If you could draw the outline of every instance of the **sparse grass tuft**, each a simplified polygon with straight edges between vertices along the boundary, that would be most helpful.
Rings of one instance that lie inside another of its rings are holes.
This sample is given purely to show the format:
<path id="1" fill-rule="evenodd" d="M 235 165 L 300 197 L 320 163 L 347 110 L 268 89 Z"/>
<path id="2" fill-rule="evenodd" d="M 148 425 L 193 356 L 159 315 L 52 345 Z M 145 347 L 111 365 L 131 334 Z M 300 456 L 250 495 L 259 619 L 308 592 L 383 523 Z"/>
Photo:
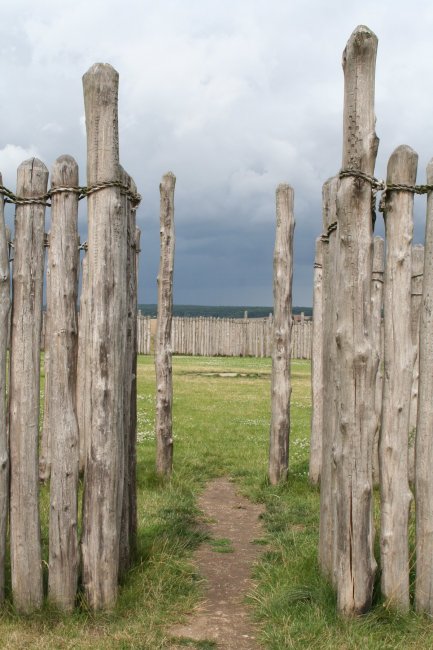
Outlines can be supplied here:
<path id="1" fill-rule="evenodd" d="M 216 539 L 211 539 L 207 541 L 213 551 L 220 553 L 233 553 L 234 551 L 231 540 L 226 538 L 220 538 Z"/>

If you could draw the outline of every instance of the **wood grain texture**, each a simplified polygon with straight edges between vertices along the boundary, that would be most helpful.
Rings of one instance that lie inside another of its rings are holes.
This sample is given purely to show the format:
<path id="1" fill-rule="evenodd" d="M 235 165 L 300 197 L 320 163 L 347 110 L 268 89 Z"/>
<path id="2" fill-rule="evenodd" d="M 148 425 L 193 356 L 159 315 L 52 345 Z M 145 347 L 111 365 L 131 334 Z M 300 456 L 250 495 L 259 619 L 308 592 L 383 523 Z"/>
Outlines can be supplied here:
<path id="1" fill-rule="evenodd" d="M 312 392 L 312 409 L 309 466 L 309 479 L 312 484 L 318 485 L 320 478 L 322 459 L 323 412 L 323 387 L 324 383 L 323 376 L 323 250 L 324 244 L 320 236 L 316 241 L 313 287 L 313 319 L 312 350 L 311 354 L 312 362 L 311 386 Z"/>
<path id="2" fill-rule="evenodd" d="M 10 394 L 10 456 L 11 460 L 10 533 L 12 589 L 14 603 L 18 611 L 28 613 L 42 606 L 42 564 L 40 535 L 38 441 L 40 387 L 40 341 L 42 317 L 42 292 L 43 286 L 45 205 L 34 204 L 30 205 L 17 205 L 15 215 L 15 253 L 13 267 L 13 297 L 11 341 Z M 44 195 L 47 189 L 48 171 L 42 162 L 33 158 L 19 165 L 17 176 L 17 195 L 25 197 Z"/>
<path id="3" fill-rule="evenodd" d="M 79 306 L 78 325 L 78 338 L 76 400 L 76 407 L 79 432 L 79 467 L 80 473 L 84 473 L 87 456 L 87 443 L 89 439 L 89 412 L 91 400 L 88 387 L 90 386 L 90 369 L 88 361 L 88 342 L 89 333 L 88 329 L 89 325 L 88 306 L 88 256 L 85 252 L 81 264 L 81 290 Z"/>
<path id="4" fill-rule="evenodd" d="M 390 606 L 406 612 L 409 608 L 409 544 L 408 535 L 409 511 L 412 498 L 408 483 L 408 442 L 411 392 L 414 357 L 411 327 L 411 247 L 413 232 L 413 193 L 388 191 L 384 214 L 386 238 L 386 257 L 384 281 L 384 368 L 382 421 L 379 450 L 381 498 L 381 579 L 382 593 Z M 400 145 L 392 154 L 388 162 L 387 183 L 400 183 L 414 185 L 416 181 L 418 155 L 409 147 Z"/>
<path id="5" fill-rule="evenodd" d="M 425 235 L 425 245 L 422 304 L 420 316 L 419 355 L 419 386 L 415 460 L 416 545 L 416 568 L 415 603 L 418 611 L 433 615 L 433 513 L 432 509 L 433 497 L 433 475 L 432 471 L 433 461 L 433 405 L 432 401 L 433 389 L 433 192 L 429 192 L 427 198 L 427 215 Z M 433 158 L 427 165 L 427 183 L 433 184 Z"/>
<path id="6" fill-rule="evenodd" d="M 51 402 L 47 396 L 54 393 L 50 383 L 50 369 L 49 365 L 50 353 L 48 342 L 50 338 L 49 329 L 50 325 L 49 320 L 49 315 L 46 311 L 43 313 L 41 339 L 41 347 L 44 351 L 44 408 L 42 429 L 40 438 L 39 453 L 39 475 L 40 481 L 45 482 L 49 480 L 51 472 L 51 433 L 49 427 L 49 418 Z M 51 270 L 47 263 L 46 276 L 46 295 L 50 294 Z M 48 234 L 48 241 L 49 243 L 50 234 Z"/>
<path id="7" fill-rule="evenodd" d="M 76 193 L 62 192 L 52 196 L 50 245 L 48 252 L 48 267 L 50 271 L 50 282 L 47 294 L 47 312 L 50 325 L 46 342 L 50 357 L 50 385 L 46 397 L 49 407 L 48 427 L 51 439 L 51 461 L 49 536 L 49 598 L 59 609 L 71 611 L 75 604 L 78 576 L 79 559 L 78 536 L 78 494 L 79 436 L 76 412 L 77 326 L 78 267 L 79 263 L 78 236 L 78 197 Z M 73 158 L 65 155 L 57 159 L 52 170 L 52 187 L 75 187 L 79 184 L 77 164 Z"/>
<path id="8" fill-rule="evenodd" d="M 138 523 L 137 514 L 137 369 L 138 337 L 137 320 L 135 317 L 133 321 L 132 344 L 133 351 L 132 362 L 132 379 L 129 434 L 130 438 L 129 459 L 129 475 L 131 488 L 129 494 L 129 537 L 131 556 L 136 552 Z M 135 255 L 133 258 L 133 272 L 135 272 L 135 285 L 131 291 L 131 307 L 135 315 L 137 313 L 138 291 L 138 280 L 139 262 L 141 231 L 136 225 L 135 230 Z"/>
<path id="9" fill-rule="evenodd" d="M 136 213 L 128 196 L 122 195 L 123 207 L 127 232 L 126 284 L 127 290 L 127 320 L 126 341 L 125 374 L 123 383 L 124 395 L 124 481 L 119 556 L 119 574 L 123 575 L 130 567 L 132 557 L 131 522 L 131 502 L 133 498 L 131 493 L 136 491 L 135 482 L 136 474 L 135 470 L 136 452 L 135 448 L 136 442 L 135 432 L 132 428 L 132 413 L 137 410 L 134 405 L 136 398 L 133 392 L 135 376 L 136 353 L 135 334 L 137 307 L 136 262 Z M 136 194 L 136 186 L 132 178 L 121 168 L 121 181 Z"/>
<path id="10" fill-rule="evenodd" d="M 273 287 L 274 305 L 274 323 L 272 361 L 271 392 L 271 411 L 269 465 L 269 482 L 274 485 L 286 480 L 289 466 L 290 404 L 291 387 L 290 372 L 291 348 L 292 313 L 293 243 L 293 237 L 295 224 L 294 215 L 294 191 L 289 185 L 281 184 L 276 191 L 276 231 L 274 253 Z"/>
<path id="11" fill-rule="evenodd" d="M 341 178 L 337 198 L 337 207 L 339 234 L 339 263 L 337 293 L 337 399 L 339 410 L 334 459 L 336 464 L 337 502 L 337 555 L 336 574 L 338 609 L 345 615 L 361 614 L 370 608 L 376 565 L 373 550 L 374 534 L 372 512 L 372 482 L 371 457 L 375 423 L 374 414 L 374 382 L 378 361 L 372 346 L 371 333 L 372 216 L 371 209 L 371 187 L 368 182 L 352 177 Z M 357 170 L 373 176 L 378 143 L 375 131 L 374 88 L 377 38 L 366 26 L 358 26 L 350 37 L 343 56 L 344 88 L 343 152 L 342 168 Z"/>
<path id="12" fill-rule="evenodd" d="M 383 301 L 383 293 L 384 257 L 385 253 L 384 240 L 380 237 L 374 237 L 373 248 L 372 284 L 371 293 L 372 317 L 372 346 L 375 351 L 375 355 L 379 357 L 375 380 L 375 400 L 374 404 L 375 420 L 375 427 L 373 441 L 372 461 L 373 483 L 377 487 L 380 481 L 379 472 L 379 438 L 381 425 L 382 415 L 383 373 L 383 325 L 382 321 Z"/>
<path id="13" fill-rule="evenodd" d="M 423 280 L 424 254 L 424 245 L 416 245 L 412 247 L 411 294 L 411 331 L 415 357 L 413 369 L 410 407 L 409 440 L 408 475 L 410 484 L 414 484 L 415 474 L 415 445 L 417 418 L 418 402 L 419 376 L 419 339 L 420 313 L 422 302 Z"/>
<path id="14" fill-rule="evenodd" d="M 9 331 L 10 308 L 11 304 L 8 235 L 6 231 L 4 216 L 4 202 L 0 199 L 0 604 L 4 602 L 5 591 L 6 535 L 7 531 L 9 507 L 9 445 L 7 407 L 7 382 L 6 378 L 7 366 L 7 354 Z M 0 186 L 2 183 L 2 177 L 0 173 Z"/>
<path id="15" fill-rule="evenodd" d="M 91 402 L 89 406 L 89 439 L 86 443 L 87 456 L 84 487 L 82 553 L 83 559 L 83 585 L 89 606 L 94 609 L 111 608 L 116 602 L 118 582 L 119 545 L 124 477 L 123 385 L 126 344 L 126 230 L 120 190 L 115 187 L 108 187 L 88 196 L 88 344 L 89 386 L 87 387 Z M 109 64 L 95 64 L 83 77 L 87 138 L 87 184 L 91 185 L 100 181 L 119 181 L 118 106 L 118 74 Z"/>
<path id="16" fill-rule="evenodd" d="M 322 370 L 324 379 L 323 386 L 323 412 L 322 455 L 320 489 L 319 563 L 323 573 L 331 582 L 335 583 L 336 530 L 336 481 L 334 455 L 334 443 L 337 424 L 336 383 L 336 301 L 335 289 L 337 281 L 338 244 L 338 226 L 328 234 L 323 236 L 323 345 Z M 338 177 L 332 177 L 323 184 L 322 195 L 323 231 L 327 233 L 330 226 L 337 223 L 337 215 L 336 204 L 339 181 Z"/>

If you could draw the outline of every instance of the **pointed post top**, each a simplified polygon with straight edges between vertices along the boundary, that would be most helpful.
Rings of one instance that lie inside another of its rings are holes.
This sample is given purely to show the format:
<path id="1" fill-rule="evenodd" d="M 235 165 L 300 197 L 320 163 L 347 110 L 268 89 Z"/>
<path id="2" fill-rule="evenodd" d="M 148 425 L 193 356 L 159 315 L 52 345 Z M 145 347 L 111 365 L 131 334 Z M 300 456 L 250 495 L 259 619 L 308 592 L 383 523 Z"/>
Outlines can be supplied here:
<path id="1" fill-rule="evenodd" d="M 378 39 L 374 32 L 364 25 L 359 25 L 354 30 L 348 40 L 343 53 L 342 63 L 344 68 L 347 60 L 350 56 L 350 55 L 362 52 L 366 48 L 370 48 L 375 51 L 377 49 Z"/>
<path id="2" fill-rule="evenodd" d="M 379 142 L 375 132 L 374 98 L 375 94 L 375 70 L 378 39 L 368 27 L 361 25 L 354 30 L 348 41 L 343 53 L 342 61 L 345 81 L 344 100 L 343 133 L 343 147 L 342 168 L 359 170 L 371 175 L 374 175 L 374 167 Z"/>

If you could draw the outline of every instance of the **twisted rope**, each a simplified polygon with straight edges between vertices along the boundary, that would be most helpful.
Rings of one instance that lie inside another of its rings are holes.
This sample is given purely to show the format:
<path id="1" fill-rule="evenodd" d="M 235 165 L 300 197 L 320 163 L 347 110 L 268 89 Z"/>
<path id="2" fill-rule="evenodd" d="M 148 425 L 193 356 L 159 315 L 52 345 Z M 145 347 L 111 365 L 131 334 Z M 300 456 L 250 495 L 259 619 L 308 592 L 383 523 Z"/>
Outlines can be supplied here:
<path id="1" fill-rule="evenodd" d="M 386 196 L 389 191 L 403 191 L 421 195 L 433 191 L 433 185 L 429 184 L 411 185 L 403 183 L 387 183 L 386 181 L 378 179 L 358 170 L 345 169 L 340 171 L 339 176 L 340 178 L 349 177 L 359 178 L 368 182 L 369 182 L 372 188 L 372 206 L 374 204 L 374 210 L 375 212 L 376 195 L 377 191 L 382 191 L 379 207 L 379 211 L 383 212 L 386 208 Z"/>
<path id="2" fill-rule="evenodd" d="M 4 196 L 4 202 L 19 205 L 39 205 L 50 206 L 49 200 L 53 196 L 60 193 L 74 193 L 78 195 L 78 201 L 96 192 L 109 187 L 116 187 L 120 189 L 120 193 L 128 197 L 132 204 L 132 209 L 136 210 L 141 201 L 141 195 L 137 193 L 132 192 L 128 186 L 118 181 L 103 181 L 90 186 L 76 187 L 58 187 L 52 188 L 42 195 L 35 197 L 20 197 L 16 195 L 10 190 L 4 186 L 0 184 L 0 194 Z"/>

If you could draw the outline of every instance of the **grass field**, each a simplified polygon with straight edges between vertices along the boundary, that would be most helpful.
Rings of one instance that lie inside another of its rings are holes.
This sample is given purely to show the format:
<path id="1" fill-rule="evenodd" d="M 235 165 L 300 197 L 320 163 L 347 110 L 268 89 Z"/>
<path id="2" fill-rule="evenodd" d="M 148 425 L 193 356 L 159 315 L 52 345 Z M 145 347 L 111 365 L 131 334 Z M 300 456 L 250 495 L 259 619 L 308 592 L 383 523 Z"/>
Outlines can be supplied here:
<path id="1" fill-rule="evenodd" d="M 154 474 L 154 378 L 153 359 L 140 356 L 138 370 L 138 454 L 139 534 L 137 562 L 124 580 L 115 612 L 93 615 L 82 602 L 74 615 L 66 617 L 46 605 L 41 612 L 26 618 L 17 616 L 9 602 L 0 614 L 0 647 L 10 649 L 142 649 L 157 650 L 171 647 L 167 631 L 169 625 L 189 612 L 200 597 L 201 582 L 191 566 L 191 554 L 202 540 L 194 525 L 199 513 L 195 507 L 197 495 L 211 477 L 226 475 L 234 479 L 244 494 L 266 505 L 266 538 L 262 539 L 264 553 L 255 573 L 256 588 L 247 596 L 261 628 L 261 639 L 265 648 L 280 650 L 287 648 L 385 649 L 433 647 L 433 624 L 429 619 L 411 614 L 403 618 L 386 610 L 378 599 L 371 613 L 357 620 L 344 621 L 335 613 L 335 595 L 318 573 L 317 555 L 319 493 L 309 485 L 307 476 L 310 411 L 310 367 L 308 362 L 293 361 L 292 428 L 290 450 L 290 478 L 287 484 L 277 488 L 269 486 L 266 478 L 269 419 L 270 359 L 231 359 L 179 357 L 174 359 L 174 473 L 171 481 L 164 485 Z M 42 502 L 44 554 L 47 559 L 47 496 L 44 492 Z M 203 643 L 187 647 L 204 648 Z"/>

